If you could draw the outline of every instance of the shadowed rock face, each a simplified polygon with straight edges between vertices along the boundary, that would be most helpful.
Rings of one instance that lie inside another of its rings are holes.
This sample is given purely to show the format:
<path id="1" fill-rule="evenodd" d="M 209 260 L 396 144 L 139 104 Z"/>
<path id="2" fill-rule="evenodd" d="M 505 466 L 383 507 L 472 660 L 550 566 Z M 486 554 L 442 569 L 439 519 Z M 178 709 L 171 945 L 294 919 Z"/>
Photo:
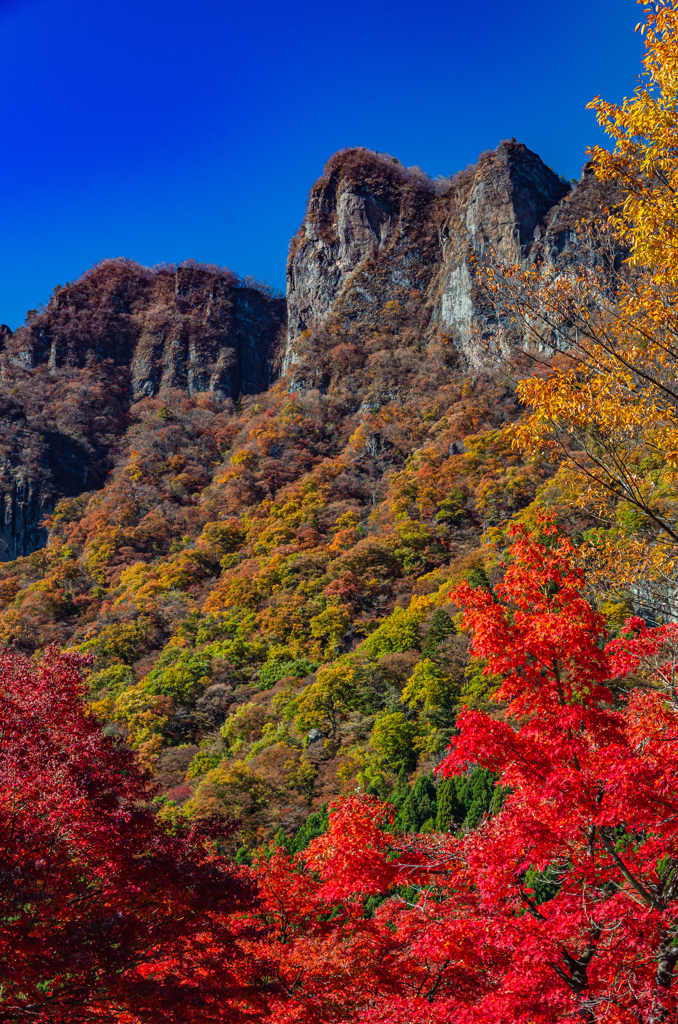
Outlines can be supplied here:
<path id="1" fill-rule="evenodd" d="M 263 391 L 270 385 L 276 362 L 276 343 L 285 319 L 285 299 L 242 284 L 233 273 L 217 268 L 189 264 L 153 271 L 123 259 L 101 263 L 73 285 L 57 290 L 45 310 L 4 342 L 5 356 L 12 366 L 29 370 L 45 365 L 52 371 L 77 368 L 106 359 L 129 372 L 132 399 L 155 395 L 163 388 L 184 388 L 189 394 L 210 391 L 235 400 L 239 394 Z"/>
<path id="2" fill-rule="evenodd" d="M 448 335 L 466 366 L 479 368 L 482 358 L 477 339 L 492 328 L 473 294 L 472 256 L 484 256 L 490 248 L 507 260 L 532 261 L 537 251 L 553 259 L 573 242 L 576 220 L 598 214 L 609 199 L 596 179 L 588 173 L 572 188 L 521 143 L 507 142 L 481 157 L 477 165 L 444 182 L 434 183 L 420 172 L 406 169 L 386 157 L 363 150 L 350 150 L 334 155 L 312 190 L 304 223 L 292 245 L 288 266 L 288 334 L 284 366 L 295 364 L 299 342 L 307 332 L 334 324 L 363 321 L 368 328 L 389 302 L 411 303 L 413 294 L 419 296 L 418 326 L 424 343 L 435 335 Z"/>
<path id="3" fill-rule="evenodd" d="M 124 259 L 103 262 L 71 286 L 57 289 L 46 308 L 13 334 L 7 327 L 0 327 L 0 561 L 26 555 L 44 545 L 47 535 L 41 523 L 59 498 L 100 489 L 113 463 L 114 451 L 125 435 L 131 403 L 170 388 L 194 395 L 210 391 L 216 399 L 235 401 L 239 395 L 264 391 L 276 376 L 281 335 L 285 322 L 285 301 L 269 290 L 242 282 L 228 271 L 192 264 L 152 271 Z"/>

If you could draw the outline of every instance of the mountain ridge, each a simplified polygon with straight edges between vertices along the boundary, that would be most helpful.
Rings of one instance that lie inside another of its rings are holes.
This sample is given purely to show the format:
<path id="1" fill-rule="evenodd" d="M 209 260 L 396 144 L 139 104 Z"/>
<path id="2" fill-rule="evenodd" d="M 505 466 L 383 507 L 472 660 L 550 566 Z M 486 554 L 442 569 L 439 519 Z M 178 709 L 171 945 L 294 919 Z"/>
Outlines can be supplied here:
<path id="1" fill-rule="evenodd" d="M 191 262 L 149 269 L 124 259 L 102 261 L 75 283 L 57 288 L 47 304 L 14 333 L 2 326 L 0 343 L 0 558 L 11 559 L 42 547 L 48 536 L 40 524 L 59 499 L 100 487 L 113 466 L 134 402 L 168 389 L 211 394 L 234 407 L 240 395 L 262 393 L 282 375 L 292 390 L 328 387 L 337 366 L 345 365 L 347 401 L 369 408 L 418 393 L 433 364 L 444 377 L 464 368 L 486 373 L 495 369 L 486 344 L 497 326 L 475 284 L 475 261 L 491 248 L 508 259 L 553 262 L 576 243 L 576 220 L 598 215 L 611 200 L 605 188 L 587 170 L 578 184 L 568 184 L 523 145 L 512 140 L 482 155 L 477 164 L 447 179 L 433 181 L 418 169 L 406 169 L 393 158 L 357 147 L 334 154 L 311 190 L 305 218 L 289 248 L 287 297 L 225 269 Z"/>

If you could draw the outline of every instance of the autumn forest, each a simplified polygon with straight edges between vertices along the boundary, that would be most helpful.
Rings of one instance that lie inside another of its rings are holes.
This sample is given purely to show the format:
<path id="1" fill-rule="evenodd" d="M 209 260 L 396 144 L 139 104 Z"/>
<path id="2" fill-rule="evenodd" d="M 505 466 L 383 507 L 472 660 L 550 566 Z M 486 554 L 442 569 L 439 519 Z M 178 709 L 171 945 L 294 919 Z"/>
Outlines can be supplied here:
<path id="1" fill-rule="evenodd" d="M 644 57 L 637 89 L 621 106 L 591 99 L 610 146 L 592 148 L 580 182 L 568 182 L 513 138 L 452 177 L 434 180 L 384 154 L 353 148 L 335 153 L 310 191 L 305 221 L 289 246 L 287 297 L 262 283 L 197 261 L 147 268 L 126 259 L 106 260 L 55 292 L 18 330 L 0 329 L 0 1022 L 46 1024 L 651 1024 L 678 1021 L 678 0 L 641 4 Z"/>

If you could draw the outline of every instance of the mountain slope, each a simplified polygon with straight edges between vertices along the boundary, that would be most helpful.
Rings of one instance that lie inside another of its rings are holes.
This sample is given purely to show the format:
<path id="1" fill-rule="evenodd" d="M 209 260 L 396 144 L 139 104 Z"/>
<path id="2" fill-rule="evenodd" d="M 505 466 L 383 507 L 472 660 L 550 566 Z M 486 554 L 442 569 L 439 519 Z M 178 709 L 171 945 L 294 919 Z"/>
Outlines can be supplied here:
<path id="1" fill-rule="evenodd" d="M 93 654 L 92 701 L 108 732 L 124 737 L 156 771 L 165 815 L 217 813 L 242 817 L 244 839 L 253 843 L 282 827 L 291 831 L 343 786 L 362 785 L 388 793 L 400 772 L 428 772 L 445 747 L 460 702 L 484 700 L 489 685 L 455 631 L 445 599 L 450 583 L 465 576 L 482 587 L 489 582 L 477 547 L 482 530 L 528 505 L 551 470 L 520 459 L 504 430 L 520 413 L 503 366 L 491 365 L 482 342 L 495 323 L 473 280 L 473 255 L 492 245 L 521 259 L 553 259 L 572 243 L 578 211 L 596 214 L 606 202 L 587 177 L 572 190 L 523 147 L 509 142 L 454 179 L 438 184 L 366 150 L 337 153 L 312 191 L 304 227 L 290 249 L 286 374 L 271 386 L 280 365 L 281 300 L 224 272 L 193 265 L 149 271 L 121 261 L 106 263 L 54 296 L 47 308 L 5 341 L 2 357 L 5 535 L 10 560 L 0 566 L 0 638 L 31 651 L 52 642 L 77 645 Z M 39 516 L 50 509 L 48 544 L 40 548 Z"/>

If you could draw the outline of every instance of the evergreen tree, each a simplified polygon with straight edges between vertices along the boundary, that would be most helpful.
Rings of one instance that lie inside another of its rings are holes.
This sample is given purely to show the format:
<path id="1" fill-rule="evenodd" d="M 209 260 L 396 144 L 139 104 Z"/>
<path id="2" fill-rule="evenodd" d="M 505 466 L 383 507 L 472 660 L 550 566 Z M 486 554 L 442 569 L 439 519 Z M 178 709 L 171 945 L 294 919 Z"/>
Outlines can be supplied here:
<path id="1" fill-rule="evenodd" d="M 398 815 L 396 822 L 399 827 L 408 832 L 418 832 L 423 824 L 431 818 L 436 819 L 436 791 L 431 774 L 418 778 L 405 800 Z"/>
<path id="2" fill-rule="evenodd" d="M 466 810 L 459 798 L 457 791 L 457 781 L 456 777 L 444 778 L 437 789 L 437 804 L 436 829 L 441 832 L 445 832 L 453 830 L 455 826 L 462 823 L 466 815 Z"/>
<path id="3" fill-rule="evenodd" d="M 310 813 L 306 821 L 289 842 L 288 847 L 288 852 L 293 855 L 307 848 L 312 840 L 326 832 L 329 824 L 327 808 L 327 804 L 324 804 L 319 812 L 314 812 Z"/>
<path id="4" fill-rule="evenodd" d="M 389 802 L 393 805 L 396 811 L 400 811 L 410 792 L 410 786 L 405 768 L 401 767 L 396 784 L 389 798 Z"/>
<path id="5" fill-rule="evenodd" d="M 449 615 L 441 608 L 437 608 L 433 613 L 422 647 L 422 656 L 435 661 L 437 657 L 437 649 L 441 642 L 448 636 L 456 633 L 456 628 Z"/>
<path id="6" fill-rule="evenodd" d="M 289 853 L 290 849 L 289 848 L 293 840 L 288 838 L 281 827 L 273 839 L 272 845 L 273 849 L 282 849 Z"/>
<path id="7" fill-rule="evenodd" d="M 475 768 L 466 776 L 457 777 L 457 791 L 460 802 L 464 805 L 466 812 L 464 823 L 468 828 L 473 829 L 480 823 L 484 815 L 490 812 L 496 793 L 495 788 L 496 774 L 489 769 Z"/>
<path id="8" fill-rule="evenodd" d="M 485 814 L 494 812 L 501 806 L 502 792 L 495 787 L 496 775 L 490 770 L 477 767 L 467 774 L 448 777 L 441 782 L 437 794 L 437 805 L 436 828 L 440 831 L 453 831 L 462 825 L 471 829 L 477 827 Z"/>

